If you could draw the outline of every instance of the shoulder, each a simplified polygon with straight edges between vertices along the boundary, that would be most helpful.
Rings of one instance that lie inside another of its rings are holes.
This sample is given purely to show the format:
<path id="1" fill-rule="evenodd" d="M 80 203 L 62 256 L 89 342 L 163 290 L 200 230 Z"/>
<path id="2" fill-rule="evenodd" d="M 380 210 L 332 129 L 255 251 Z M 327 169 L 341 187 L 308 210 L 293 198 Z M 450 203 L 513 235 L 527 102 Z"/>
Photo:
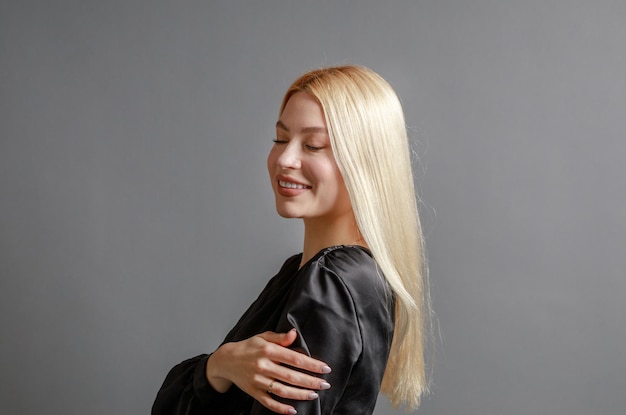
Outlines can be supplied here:
<path id="1" fill-rule="evenodd" d="M 326 270 L 335 273 L 348 282 L 361 282 L 367 284 L 385 280 L 379 268 L 370 251 L 366 248 L 359 246 L 345 246 L 341 245 L 324 249 L 318 255 L 313 265 Z"/>
<path id="2" fill-rule="evenodd" d="M 375 262 L 369 249 L 356 245 L 337 245 L 322 249 L 313 259 L 318 265 L 323 264 L 334 265 L 356 265 L 366 263 L 370 265 L 375 265 Z"/>
<path id="3" fill-rule="evenodd" d="M 360 246 L 346 245 L 340 245 L 322 249 L 303 269 L 310 278 L 329 279 L 341 284 L 354 296 L 389 295 L 390 289 L 381 271 L 371 253 L 368 249 Z"/>

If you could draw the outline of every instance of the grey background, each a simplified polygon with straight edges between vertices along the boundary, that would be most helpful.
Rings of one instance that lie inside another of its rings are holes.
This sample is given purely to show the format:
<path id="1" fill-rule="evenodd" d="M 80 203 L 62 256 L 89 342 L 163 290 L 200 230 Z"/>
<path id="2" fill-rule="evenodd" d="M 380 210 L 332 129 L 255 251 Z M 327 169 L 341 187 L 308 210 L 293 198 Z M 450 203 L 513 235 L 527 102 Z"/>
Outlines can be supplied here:
<path id="1" fill-rule="evenodd" d="M 280 99 L 287 85 L 302 72 L 322 65 L 357 63 L 372 67 L 392 83 L 400 95 L 420 159 L 417 170 L 430 263 L 433 299 L 441 330 L 432 395 L 418 413 L 434 415 L 561 415 L 624 414 L 626 392 L 626 208 L 624 115 L 626 111 L 626 3 L 619 1 L 262 1 L 53 1 L 3 1 L 0 5 L 0 409 L 3 414 L 146 414 L 168 369 L 182 359 L 213 349 L 287 256 L 299 250 L 302 235 L 299 222 L 282 220 L 275 214 L 265 164 Z M 381 398 L 376 414 L 398 414 Z"/>

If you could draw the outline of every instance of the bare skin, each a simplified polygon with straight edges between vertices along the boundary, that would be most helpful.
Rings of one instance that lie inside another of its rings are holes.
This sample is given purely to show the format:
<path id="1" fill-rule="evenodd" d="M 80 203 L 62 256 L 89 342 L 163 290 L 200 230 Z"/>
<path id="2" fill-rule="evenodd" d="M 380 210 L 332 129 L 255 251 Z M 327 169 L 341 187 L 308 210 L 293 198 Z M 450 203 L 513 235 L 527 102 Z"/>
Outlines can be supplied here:
<path id="1" fill-rule="evenodd" d="M 332 370 L 325 363 L 287 348 L 297 338 L 297 333 L 294 329 L 286 333 L 266 332 L 239 342 L 227 343 L 216 350 L 207 361 L 206 374 L 208 381 L 218 392 L 225 392 L 234 384 L 267 408 L 277 413 L 288 414 L 296 414 L 295 410 L 292 406 L 281 403 L 272 398 L 272 394 L 288 399 L 301 400 L 311 400 L 319 398 L 315 391 L 331 388 L 324 379 L 308 375 L 281 365 L 285 364 L 314 373 L 325 374 Z M 267 392 L 271 384 L 271 394 Z"/>

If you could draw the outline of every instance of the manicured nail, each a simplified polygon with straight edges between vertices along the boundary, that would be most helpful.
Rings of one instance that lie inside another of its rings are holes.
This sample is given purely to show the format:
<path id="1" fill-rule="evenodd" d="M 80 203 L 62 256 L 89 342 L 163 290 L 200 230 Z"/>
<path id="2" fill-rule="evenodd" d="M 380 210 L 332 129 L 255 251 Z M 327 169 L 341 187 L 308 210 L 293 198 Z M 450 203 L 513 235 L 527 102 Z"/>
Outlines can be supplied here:
<path id="1" fill-rule="evenodd" d="M 316 399 L 320 396 L 318 394 L 314 392 L 310 392 L 308 396 L 309 399 L 312 400 Z"/>
<path id="2" fill-rule="evenodd" d="M 295 409 L 291 408 L 287 410 L 287 413 L 291 415 L 296 415 L 297 413 L 297 411 Z"/>
<path id="3" fill-rule="evenodd" d="M 323 382 L 320 384 L 320 388 L 321 390 L 325 390 L 330 389 L 331 385 L 327 382 Z"/>
<path id="4" fill-rule="evenodd" d="M 323 374 L 327 374 L 331 372 L 331 368 L 328 366 L 326 365 L 322 367 L 322 372 Z"/>

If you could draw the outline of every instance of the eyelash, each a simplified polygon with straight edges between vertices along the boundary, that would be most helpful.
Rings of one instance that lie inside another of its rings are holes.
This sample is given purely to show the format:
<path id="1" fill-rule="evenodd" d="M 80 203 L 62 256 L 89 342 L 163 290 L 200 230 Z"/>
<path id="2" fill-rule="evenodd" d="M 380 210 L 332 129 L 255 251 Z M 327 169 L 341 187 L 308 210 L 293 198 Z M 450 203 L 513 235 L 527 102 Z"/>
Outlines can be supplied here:
<path id="1" fill-rule="evenodd" d="M 305 146 L 308 150 L 316 152 L 319 151 L 323 149 L 323 147 L 318 147 L 309 145 L 305 145 Z M 284 140 L 275 139 L 271 140 L 276 144 L 287 144 L 288 142 L 288 140 Z"/>

